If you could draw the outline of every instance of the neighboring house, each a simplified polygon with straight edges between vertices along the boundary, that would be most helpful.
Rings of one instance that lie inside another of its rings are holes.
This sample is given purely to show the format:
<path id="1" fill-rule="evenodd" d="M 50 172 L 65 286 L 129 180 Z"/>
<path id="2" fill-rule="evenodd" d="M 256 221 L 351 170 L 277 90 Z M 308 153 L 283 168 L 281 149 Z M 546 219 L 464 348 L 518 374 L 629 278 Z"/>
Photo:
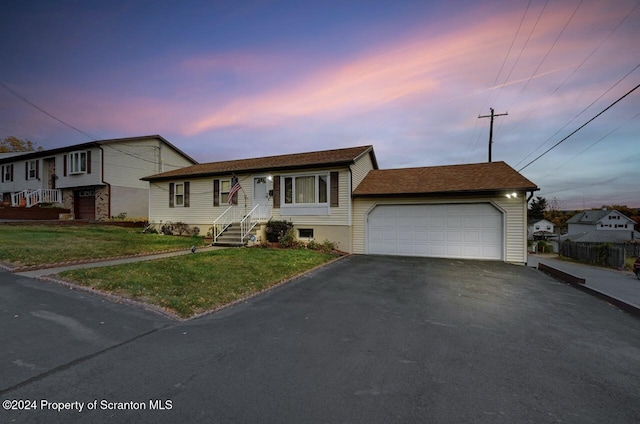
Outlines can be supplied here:
<path id="1" fill-rule="evenodd" d="M 104 220 L 116 215 L 125 214 L 130 217 L 146 217 L 148 212 L 148 183 L 140 180 L 143 176 L 167 170 L 186 167 L 197 162 L 159 135 L 95 141 L 43 151 L 24 152 L 0 157 L 0 194 L 4 203 L 28 207 L 41 203 L 61 204 L 72 211 L 76 219 Z"/>
<path id="2" fill-rule="evenodd" d="M 589 210 L 577 213 L 567 221 L 568 226 L 568 230 L 567 234 L 561 237 L 561 240 L 570 240 L 575 242 L 598 243 L 622 243 L 630 241 L 638 241 L 640 234 L 634 230 L 635 222 L 618 211 L 614 210 L 601 209 L 599 210 Z"/>
<path id="3" fill-rule="evenodd" d="M 528 229 L 528 232 L 530 239 L 537 239 L 535 240 L 546 239 L 555 236 L 555 227 L 553 223 L 545 219 L 530 222 Z"/>
<path id="4" fill-rule="evenodd" d="M 577 213 L 567 221 L 568 229 L 567 235 L 585 233 L 593 231 L 611 230 L 616 231 L 629 231 L 634 230 L 635 221 L 627 217 L 623 214 L 615 210 L 599 209 L 601 210 L 589 210 Z"/>
<path id="5" fill-rule="evenodd" d="M 241 228 L 238 239 L 249 237 L 248 232 L 253 225 L 259 225 L 258 237 L 263 236 L 264 224 L 269 219 L 292 221 L 298 239 L 337 242 L 341 250 L 361 254 L 385 254 L 502 260 L 517 263 L 526 263 L 527 227 L 527 193 L 539 190 L 534 184 L 503 162 L 418 168 L 379 170 L 372 145 L 351 148 L 201 164 L 142 178 L 150 183 L 150 204 L 149 219 L 158 226 L 168 222 L 183 222 L 205 231 L 212 227 L 214 242 L 232 228 Z M 236 177 L 242 188 L 228 205 L 228 194 L 232 192 Z"/>

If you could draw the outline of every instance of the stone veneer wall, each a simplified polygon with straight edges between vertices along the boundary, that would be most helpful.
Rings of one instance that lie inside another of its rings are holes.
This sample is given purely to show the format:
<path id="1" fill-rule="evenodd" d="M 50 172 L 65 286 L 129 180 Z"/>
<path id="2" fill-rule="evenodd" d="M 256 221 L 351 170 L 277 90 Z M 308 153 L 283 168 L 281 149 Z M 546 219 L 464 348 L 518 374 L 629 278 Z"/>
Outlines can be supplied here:
<path id="1" fill-rule="evenodd" d="M 63 207 L 70 210 L 70 211 L 74 211 L 74 191 L 71 189 L 62 189 L 62 193 Z"/>
<path id="2" fill-rule="evenodd" d="M 100 186 L 95 188 L 95 211 L 96 215 L 95 219 L 100 221 L 104 220 L 108 220 L 110 218 L 109 213 L 109 193 L 108 186 Z"/>
<path id="3" fill-rule="evenodd" d="M 108 186 L 98 186 L 93 188 L 95 195 L 95 220 L 103 221 L 109 219 L 109 193 Z M 63 207 L 68 209 L 74 212 L 74 189 L 62 189 Z"/>

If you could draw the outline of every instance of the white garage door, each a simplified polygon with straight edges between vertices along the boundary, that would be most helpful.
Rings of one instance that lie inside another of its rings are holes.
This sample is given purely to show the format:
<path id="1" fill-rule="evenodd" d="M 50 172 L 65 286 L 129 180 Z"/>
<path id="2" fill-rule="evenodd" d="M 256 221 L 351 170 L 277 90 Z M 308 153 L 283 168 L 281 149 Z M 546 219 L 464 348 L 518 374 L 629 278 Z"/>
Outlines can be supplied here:
<path id="1" fill-rule="evenodd" d="M 502 213 L 489 203 L 468 204 L 395 205 L 378 205 L 368 214 L 367 229 L 367 253 L 397 255 L 479 259 L 502 259 L 503 229 Z"/>

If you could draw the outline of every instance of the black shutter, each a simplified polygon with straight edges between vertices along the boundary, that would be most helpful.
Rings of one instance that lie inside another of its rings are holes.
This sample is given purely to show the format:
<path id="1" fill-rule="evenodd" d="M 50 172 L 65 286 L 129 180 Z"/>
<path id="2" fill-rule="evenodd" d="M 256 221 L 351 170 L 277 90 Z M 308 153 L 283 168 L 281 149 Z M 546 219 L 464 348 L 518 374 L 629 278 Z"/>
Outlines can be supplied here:
<path id="1" fill-rule="evenodd" d="M 220 196 L 220 180 L 214 178 L 213 183 L 213 206 L 219 206 Z"/>
<path id="2" fill-rule="evenodd" d="M 29 161 L 25 162 L 25 180 L 28 180 L 29 172 L 29 162 L 27 162 Z"/>
<path id="3" fill-rule="evenodd" d="M 14 166 L 12 163 L 10 166 L 10 181 L 13 181 L 14 179 Z"/>
<path id="4" fill-rule="evenodd" d="M 172 208 L 174 207 L 174 201 L 175 185 L 174 183 L 170 183 L 169 186 L 169 207 Z"/>
<path id="5" fill-rule="evenodd" d="M 330 193 L 330 207 L 339 207 L 339 181 L 338 183 L 339 173 L 337 172 L 330 172 L 330 184 L 331 188 Z"/>
<path id="6" fill-rule="evenodd" d="M 184 207 L 189 207 L 190 205 L 190 182 L 184 182 Z"/>
<path id="7" fill-rule="evenodd" d="M 279 208 L 280 206 L 280 176 L 274 176 L 273 179 L 273 208 Z"/>
<path id="8" fill-rule="evenodd" d="M 39 162 L 41 161 L 37 160 L 35 162 L 36 167 L 35 165 L 35 171 L 36 179 L 39 179 Z"/>
<path id="9" fill-rule="evenodd" d="M 5 167 L 6 166 L 2 165 L 1 170 L 2 173 L 0 178 L 1 182 L 2 182 L 6 181 L 4 180 L 5 174 Z"/>
<path id="10" fill-rule="evenodd" d="M 68 155 L 63 155 L 63 176 L 67 177 L 67 171 L 68 159 Z"/>
<path id="11" fill-rule="evenodd" d="M 87 174 L 91 174 L 91 151 L 87 151 L 86 154 L 86 166 Z"/>

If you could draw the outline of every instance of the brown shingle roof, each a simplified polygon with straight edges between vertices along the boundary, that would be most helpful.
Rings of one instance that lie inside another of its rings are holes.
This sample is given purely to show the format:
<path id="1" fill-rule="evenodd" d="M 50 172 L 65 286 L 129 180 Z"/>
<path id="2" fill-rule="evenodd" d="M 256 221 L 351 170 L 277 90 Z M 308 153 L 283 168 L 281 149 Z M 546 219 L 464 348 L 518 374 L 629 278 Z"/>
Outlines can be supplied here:
<path id="1" fill-rule="evenodd" d="M 351 164 L 358 157 L 368 152 L 372 155 L 372 159 L 376 168 L 377 166 L 372 146 L 362 146 L 358 147 L 312 152 L 235 160 L 199 164 L 150 176 L 142 179 L 148 181 L 192 177 L 200 177 L 216 175 L 262 171 L 274 171 L 290 169 L 298 169 Z"/>
<path id="2" fill-rule="evenodd" d="M 503 190 L 538 190 L 537 186 L 512 168 L 504 162 L 487 163 L 411 168 L 383 170 L 371 170 L 353 193 L 354 197 L 452 194 L 456 193 L 493 192 Z"/>

